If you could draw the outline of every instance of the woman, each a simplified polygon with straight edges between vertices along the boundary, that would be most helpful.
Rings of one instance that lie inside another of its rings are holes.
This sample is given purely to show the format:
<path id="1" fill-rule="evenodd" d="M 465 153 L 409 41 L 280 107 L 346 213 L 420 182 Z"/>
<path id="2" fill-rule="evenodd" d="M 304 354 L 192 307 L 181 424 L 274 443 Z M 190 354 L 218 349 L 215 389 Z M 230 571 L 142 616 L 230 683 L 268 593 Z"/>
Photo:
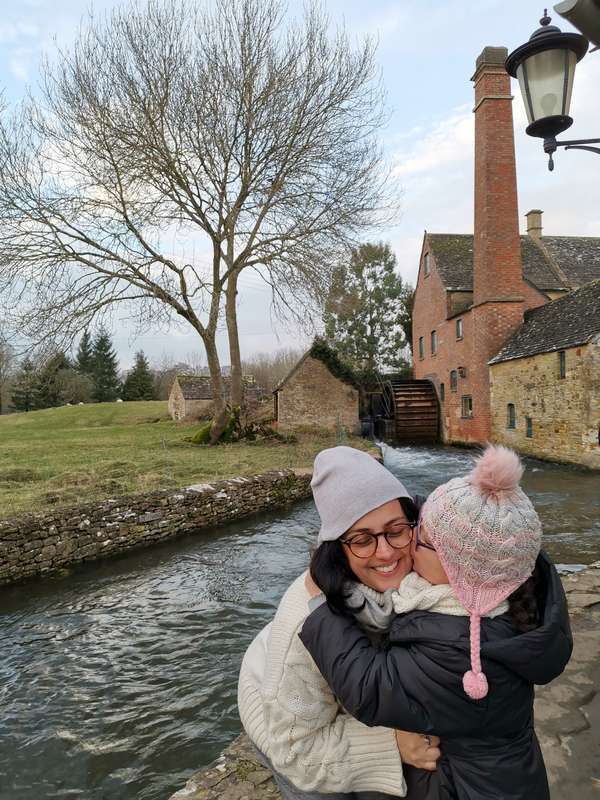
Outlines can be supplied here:
<path id="1" fill-rule="evenodd" d="M 374 649 L 342 605 L 343 598 L 334 595 L 307 618 L 300 636 L 342 704 L 363 723 L 396 726 L 440 735 L 443 741 L 434 790 L 425 780 L 410 795 L 411 799 L 442 797 L 463 800 L 548 800 L 549 792 L 542 756 L 533 727 L 533 683 L 546 683 L 562 672 L 570 656 L 572 644 L 565 598 L 560 581 L 547 557 L 540 553 L 541 525 L 533 507 L 518 485 L 523 470 L 517 456 L 504 448 L 488 447 L 471 474 L 438 487 L 424 504 L 414 546 L 415 572 L 403 579 L 393 599 L 398 616 L 389 630 L 390 647 L 383 653 Z M 369 514 L 334 543 L 343 550 L 352 570 L 355 549 L 378 534 L 378 520 Z M 312 575 L 327 593 L 331 586 L 331 576 L 321 577 L 317 563 Z"/>
<path id="2" fill-rule="evenodd" d="M 401 796 L 405 794 L 402 761 L 434 768 L 439 752 L 436 739 L 393 731 L 387 728 L 368 728 L 343 711 L 297 635 L 309 611 L 310 595 L 305 585 L 306 573 L 294 582 L 283 597 L 273 621 L 250 645 L 241 667 L 238 696 L 240 716 L 246 731 L 268 766 L 272 768 L 284 798 L 352 798 L 366 800 L 384 795 Z M 312 488 L 322 522 L 318 544 L 334 537 L 341 526 L 345 529 L 366 513 L 382 505 L 392 506 L 393 514 L 385 536 L 380 537 L 375 551 L 360 564 L 355 577 L 350 571 L 344 572 L 343 580 L 351 579 L 352 603 L 365 630 L 377 623 L 379 629 L 392 617 L 391 592 L 412 569 L 410 543 L 417 516 L 417 508 L 404 487 L 389 471 L 367 454 L 348 447 L 337 447 L 333 461 L 320 453 L 316 460 Z M 360 491 L 348 493 L 343 484 L 360 475 Z"/>

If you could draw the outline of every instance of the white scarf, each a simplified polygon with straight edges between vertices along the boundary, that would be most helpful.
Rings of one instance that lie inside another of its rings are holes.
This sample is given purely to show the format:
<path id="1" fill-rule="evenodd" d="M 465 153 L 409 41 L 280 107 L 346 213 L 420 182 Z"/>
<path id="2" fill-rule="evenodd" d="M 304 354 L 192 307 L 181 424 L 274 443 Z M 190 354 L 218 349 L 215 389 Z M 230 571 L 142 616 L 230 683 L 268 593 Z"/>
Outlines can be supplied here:
<path id="1" fill-rule="evenodd" d="M 392 601 L 395 614 L 403 614 L 415 610 L 422 610 L 455 616 L 470 616 L 468 612 L 458 599 L 452 587 L 448 584 L 433 585 L 415 572 L 410 572 L 402 581 L 398 589 L 392 591 Z M 493 618 L 506 612 L 510 606 L 505 600 L 484 616 Z"/>

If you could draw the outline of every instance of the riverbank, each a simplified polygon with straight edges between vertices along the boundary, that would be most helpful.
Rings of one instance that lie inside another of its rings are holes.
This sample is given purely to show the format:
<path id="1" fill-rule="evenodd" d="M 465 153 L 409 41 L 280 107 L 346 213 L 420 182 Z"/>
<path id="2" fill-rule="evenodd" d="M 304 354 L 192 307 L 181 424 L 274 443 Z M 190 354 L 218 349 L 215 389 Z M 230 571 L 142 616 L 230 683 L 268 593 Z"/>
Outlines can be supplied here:
<path id="1" fill-rule="evenodd" d="M 574 650 L 572 658 L 563 675 L 548 687 L 538 687 L 535 704 L 536 726 L 548 770 L 552 800 L 597 800 L 600 796 L 600 560 L 583 571 L 563 577 L 571 614 L 574 637 Z M 243 735 L 236 739 L 213 765 L 194 774 L 183 788 L 171 796 L 170 800 L 274 800 L 280 796 L 269 772 L 258 763 L 247 738 Z"/>
<path id="2" fill-rule="evenodd" d="M 308 469 L 289 469 L 269 472 L 249 477 L 239 476 L 228 480 L 194 484 L 175 491 L 162 491 L 83 504 L 76 507 L 38 512 L 0 521 L 0 585 L 48 574 L 81 562 L 104 558 L 161 542 L 186 534 L 190 534 L 263 512 L 281 509 L 309 496 L 312 471 Z"/>
<path id="3" fill-rule="evenodd" d="M 187 441 L 199 428 L 200 422 L 175 422 L 169 417 L 166 401 L 117 402 L 47 409 L 26 413 L 17 413 L 0 417 L 0 518 L 14 517 L 32 510 L 40 511 L 75 506 L 84 501 L 103 501 L 110 498 L 145 494 L 159 490 L 176 491 L 187 485 L 218 481 L 237 476 L 250 476 L 273 470 L 310 467 L 318 450 L 340 443 L 335 431 L 299 431 L 293 441 L 263 440 L 208 447 L 194 445 Z M 349 443 L 358 448 L 369 446 L 367 441 L 353 436 Z"/>

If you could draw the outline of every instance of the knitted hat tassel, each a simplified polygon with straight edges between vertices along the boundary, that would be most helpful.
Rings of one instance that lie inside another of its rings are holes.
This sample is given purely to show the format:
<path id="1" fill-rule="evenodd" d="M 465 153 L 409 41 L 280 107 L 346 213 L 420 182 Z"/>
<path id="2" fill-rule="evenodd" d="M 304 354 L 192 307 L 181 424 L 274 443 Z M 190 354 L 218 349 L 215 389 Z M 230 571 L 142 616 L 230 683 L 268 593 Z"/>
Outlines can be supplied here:
<path id="1" fill-rule="evenodd" d="M 463 687 L 468 696 L 476 700 L 484 698 L 488 692 L 488 685 L 486 677 L 481 668 L 480 651 L 480 615 L 474 611 L 470 616 L 470 646 L 471 670 L 466 672 L 463 677 Z"/>

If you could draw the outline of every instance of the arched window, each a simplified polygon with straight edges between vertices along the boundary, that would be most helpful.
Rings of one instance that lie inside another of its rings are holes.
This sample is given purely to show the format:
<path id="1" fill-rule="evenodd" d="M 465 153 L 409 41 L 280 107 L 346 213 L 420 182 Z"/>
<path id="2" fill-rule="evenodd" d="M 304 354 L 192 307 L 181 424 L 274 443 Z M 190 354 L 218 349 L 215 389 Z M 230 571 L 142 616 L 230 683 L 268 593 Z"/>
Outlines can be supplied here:
<path id="1" fill-rule="evenodd" d="M 513 403 L 507 404 L 507 429 L 516 429 L 516 417 L 515 406 Z"/>
<path id="2" fill-rule="evenodd" d="M 452 393 L 457 391 L 457 383 L 458 375 L 456 370 L 452 370 L 450 373 L 450 385 Z"/>

